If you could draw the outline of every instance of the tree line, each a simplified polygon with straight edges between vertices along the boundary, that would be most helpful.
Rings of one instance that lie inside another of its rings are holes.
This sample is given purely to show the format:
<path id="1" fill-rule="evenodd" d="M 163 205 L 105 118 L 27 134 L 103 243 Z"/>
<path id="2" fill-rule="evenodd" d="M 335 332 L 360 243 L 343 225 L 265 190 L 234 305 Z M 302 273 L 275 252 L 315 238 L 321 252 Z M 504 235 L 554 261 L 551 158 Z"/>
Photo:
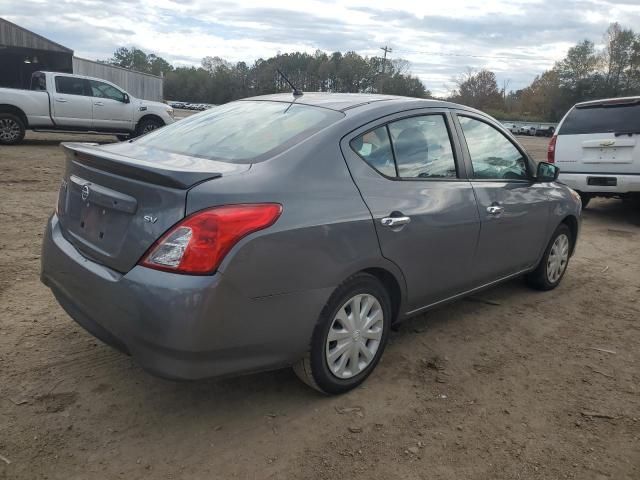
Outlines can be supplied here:
<path id="1" fill-rule="evenodd" d="M 488 112 L 501 119 L 524 119 L 544 121 L 558 121 L 577 102 L 602 98 L 640 95 L 640 33 L 636 33 L 631 29 L 625 29 L 617 23 L 612 23 L 605 33 L 603 45 L 599 50 L 591 40 L 584 40 L 569 49 L 565 57 L 548 70 L 535 77 L 531 84 L 525 88 L 507 93 L 498 87 L 494 73 L 486 70 L 477 72 L 469 71 L 456 79 L 457 88 L 452 92 L 450 99 Z"/>
<path id="2" fill-rule="evenodd" d="M 297 52 L 280 54 L 267 59 L 258 59 L 251 66 L 244 62 L 231 63 L 219 57 L 203 57 L 200 67 L 174 67 L 160 57 L 149 55 L 136 48 L 121 47 L 106 62 L 138 71 L 164 75 L 164 96 L 168 99 L 200 103 L 220 104 L 250 96 L 291 91 L 290 87 L 278 72 L 282 71 L 297 88 L 303 91 L 341 92 L 356 93 L 382 93 L 427 98 L 431 95 L 420 80 L 409 73 L 409 62 L 401 59 L 388 60 L 378 57 L 364 57 L 354 52 L 328 54 L 319 50 L 312 54 Z"/>
<path id="3" fill-rule="evenodd" d="M 258 59 L 250 65 L 244 62 L 231 63 L 219 57 L 204 57 L 199 67 L 175 67 L 162 58 L 135 48 L 121 47 L 105 62 L 143 72 L 165 76 L 164 92 L 167 99 L 199 103 L 221 104 L 243 97 L 290 91 L 290 87 L 278 73 L 278 69 L 285 73 L 298 89 L 309 91 L 363 93 L 381 93 L 430 99 L 431 93 L 417 77 L 411 74 L 409 62 L 402 59 L 386 60 L 380 57 L 364 57 L 354 52 L 328 54 L 319 50 L 312 54 L 297 52 L 280 54 L 267 59 Z M 584 40 L 568 50 L 567 55 L 550 69 L 537 76 L 530 85 L 523 89 L 507 92 L 498 86 L 495 73 L 488 70 L 474 71 L 470 69 L 455 79 L 455 88 L 445 99 L 486 111 L 500 119 L 551 121 L 558 121 L 572 105 L 580 101 L 608 97 L 640 95 L 640 34 L 613 22 L 606 31 L 602 47 L 598 49 L 592 40 Z"/>

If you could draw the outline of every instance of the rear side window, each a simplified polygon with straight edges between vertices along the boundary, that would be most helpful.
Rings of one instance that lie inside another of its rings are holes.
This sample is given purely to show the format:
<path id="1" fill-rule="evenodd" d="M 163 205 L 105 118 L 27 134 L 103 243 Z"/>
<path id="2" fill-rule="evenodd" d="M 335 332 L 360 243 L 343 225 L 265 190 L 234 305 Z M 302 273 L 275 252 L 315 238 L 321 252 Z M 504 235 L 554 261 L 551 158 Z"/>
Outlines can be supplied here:
<path id="1" fill-rule="evenodd" d="M 393 155 L 386 127 L 383 126 L 359 136 L 354 139 L 350 143 L 352 149 L 370 165 L 381 173 L 392 178 L 396 176 L 396 172 Z"/>
<path id="2" fill-rule="evenodd" d="M 456 178 L 457 174 L 454 156 L 447 126 L 444 117 L 438 114 L 411 117 L 395 121 L 359 136 L 350 142 L 352 149 L 370 165 L 384 175 L 404 179 Z"/>
<path id="3" fill-rule="evenodd" d="M 453 152 L 446 124 L 442 115 L 427 115 L 413 117 L 397 121 L 389 124 L 389 129 L 393 143 L 399 178 L 453 178 L 457 176 Z"/>
<path id="4" fill-rule="evenodd" d="M 564 120 L 558 135 L 569 135 L 603 133 L 613 132 L 616 133 L 640 132 L 640 101 L 633 104 L 598 106 L 578 108 L 573 108 Z"/>
<path id="5" fill-rule="evenodd" d="M 56 76 L 55 79 L 56 92 L 64 94 L 77 95 L 88 96 L 86 89 L 86 82 L 83 78 L 60 76 Z"/>
<path id="6" fill-rule="evenodd" d="M 343 113 L 328 109 L 291 103 L 264 101 L 236 101 L 184 119 L 142 137 L 135 142 L 143 145 L 175 153 L 237 163 L 249 163 L 263 160 L 283 151 L 344 117 Z"/>
<path id="7" fill-rule="evenodd" d="M 42 91 L 46 90 L 46 77 L 44 73 L 35 73 L 32 75 L 31 82 L 31 90 L 38 91 Z"/>

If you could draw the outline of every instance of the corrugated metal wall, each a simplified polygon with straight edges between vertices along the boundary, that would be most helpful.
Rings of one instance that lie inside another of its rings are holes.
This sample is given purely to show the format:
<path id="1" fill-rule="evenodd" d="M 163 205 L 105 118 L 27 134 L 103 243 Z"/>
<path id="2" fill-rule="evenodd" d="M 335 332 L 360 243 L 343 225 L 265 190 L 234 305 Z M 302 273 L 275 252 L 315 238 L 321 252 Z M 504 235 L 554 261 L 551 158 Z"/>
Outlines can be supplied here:
<path id="1" fill-rule="evenodd" d="M 148 100 L 159 101 L 163 101 L 163 78 L 152 75 L 146 74 L 133 71 L 123 68 L 96 62 L 76 57 L 73 57 L 73 73 L 88 76 L 105 79 L 119 86 L 135 97 Z"/>
<path id="2" fill-rule="evenodd" d="M 28 48 L 30 49 L 52 51 L 68 53 L 73 53 L 73 51 L 32 32 L 29 31 L 4 19 L 0 18 L 0 45 L 12 47 Z"/>

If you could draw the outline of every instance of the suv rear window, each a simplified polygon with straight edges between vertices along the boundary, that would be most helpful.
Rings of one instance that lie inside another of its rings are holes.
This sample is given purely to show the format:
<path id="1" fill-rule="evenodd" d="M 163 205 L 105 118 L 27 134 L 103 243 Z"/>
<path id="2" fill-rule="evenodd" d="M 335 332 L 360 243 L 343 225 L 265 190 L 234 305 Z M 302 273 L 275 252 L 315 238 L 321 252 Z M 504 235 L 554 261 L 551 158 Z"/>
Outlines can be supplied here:
<path id="1" fill-rule="evenodd" d="M 640 132 L 640 103 L 637 102 L 632 104 L 614 105 L 610 105 L 606 106 L 602 105 L 578 108 L 573 108 L 566 118 L 562 125 L 558 135 L 568 135 L 602 133 L 613 132 L 615 133 Z"/>
<path id="2" fill-rule="evenodd" d="M 174 153 L 237 163 L 249 163 L 264 160 L 300 142 L 343 117 L 342 113 L 328 109 L 298 104 L 268 101 L 236 101 L 178 121 L 168 126 L 141 137 L 136 143 Z"/>

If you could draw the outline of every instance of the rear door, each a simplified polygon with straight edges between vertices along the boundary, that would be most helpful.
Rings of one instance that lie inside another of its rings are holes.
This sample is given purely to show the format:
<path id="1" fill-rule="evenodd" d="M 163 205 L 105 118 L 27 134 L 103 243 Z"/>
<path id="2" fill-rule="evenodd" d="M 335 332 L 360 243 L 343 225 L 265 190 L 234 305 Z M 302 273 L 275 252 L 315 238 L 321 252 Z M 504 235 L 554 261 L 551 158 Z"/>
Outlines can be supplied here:
<path id="1" fill-rule="evenodd" d="M 567 114 L 558 131 L 555 160 L 563 173 L 571 173 L 640 174 L 640 98 L 633 99 L 618 99 L 576 106 Z"/>
<path id="2" fill-rule="evenodd" d="M 461 161 L 458 139 L 452 134 L 450 114 L 445 110 L 426 109 L 406 114 L 397 114 L 364 126 L 343 139 L 341 147 L 352 175 L 373 217 L 383 255 L 398 265 L 403 272 L 407 283 L 409 308 L 414 311 L 472 288 L 470 273 L 479 232 L 479 220 L 473 192 Z"/>
<path id="3" fill-rule="evenodd" d="M 63 127 L 79 128 L 89 130 L 92 125 L 92 119 L 93 99 L 90 92 L 87 80 L 83 78 L 63 75 L 55 75 L 54 79 L 53 110 L 54 118 L 56 125 Z"/>
<path id="4" fill-rule="evenodd" d="M 125 103 L 125 95 L 122 91 L 107 83 L 94 80 L 88 80 L 93 98 L 93 124 L 94 128 L 102 130 L 127 131 L 133 131 L 133 115 L 131 103 Z"/>
<path id="5" fill-rule="evenodd" d="M 477 284 L 489 283 L 527 268 L 535 264 L 545 244 L 549 214 L 549 184 L 533 182 L 533 164 L 525 153 L 508 135 L 505 131 L 484 117 L 465 112 L 458 112 L 456 116 L 458 128 L 465 145 L 464 154 L 477 202 L 481 224 L 481 231 L 474 265 L 473 278 Z"/>

